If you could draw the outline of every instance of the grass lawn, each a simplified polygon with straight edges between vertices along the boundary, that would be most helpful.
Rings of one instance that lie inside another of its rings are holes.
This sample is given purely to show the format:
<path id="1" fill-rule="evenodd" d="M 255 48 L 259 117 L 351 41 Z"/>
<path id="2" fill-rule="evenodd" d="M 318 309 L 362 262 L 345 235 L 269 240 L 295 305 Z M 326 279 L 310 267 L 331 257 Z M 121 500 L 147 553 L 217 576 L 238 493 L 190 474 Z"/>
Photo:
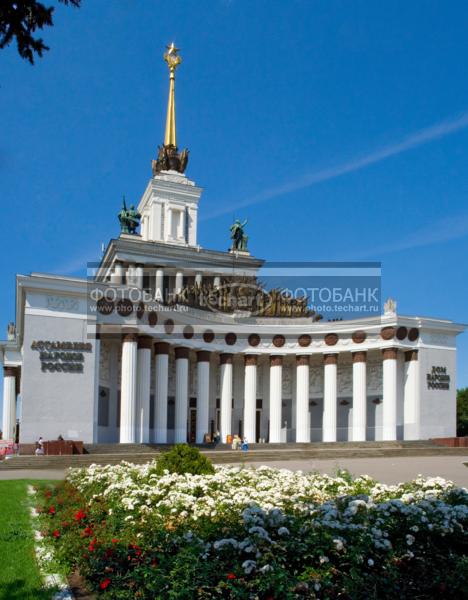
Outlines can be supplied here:
<path id="1" fill-rule="evenodd" d="M 43 591 L 42 582 L 35 558 L 33 536 L 28 503 L 27 488 L 28 484 L 37 483 L 29 480 L 14 480 L 10 481 L 0 481 L 0 600 L 43 600 L 53 598 L 54 590 Z"/>

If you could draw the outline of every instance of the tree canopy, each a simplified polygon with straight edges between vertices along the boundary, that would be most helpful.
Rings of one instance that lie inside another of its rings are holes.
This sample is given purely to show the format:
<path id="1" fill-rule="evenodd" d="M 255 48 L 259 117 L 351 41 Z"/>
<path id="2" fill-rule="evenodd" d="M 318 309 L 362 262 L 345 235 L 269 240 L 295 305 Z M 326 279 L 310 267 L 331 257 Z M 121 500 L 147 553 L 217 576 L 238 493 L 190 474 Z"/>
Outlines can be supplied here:
<path id="1" fill-rule="evenodd" d="M 19 55 L 33 64 L 36 56 L 42 57 L 44 51 L 50 50 L 45 44 L 43 39 L 34 35 L 36 31 L 48 26 L 53 26 L 53 17 L 54 7 L 48 7 L 36 0 L 1 0 L 0 13 L 0 49 L 4 48 L 16 40 Z M 82 0 L 58 0 L 61 4 L 80 7 Z"/>
<path id="2" fill-rule="evenodd" d="M 468 387 L 457 390 L 457 436 L 468 436 Z"/>

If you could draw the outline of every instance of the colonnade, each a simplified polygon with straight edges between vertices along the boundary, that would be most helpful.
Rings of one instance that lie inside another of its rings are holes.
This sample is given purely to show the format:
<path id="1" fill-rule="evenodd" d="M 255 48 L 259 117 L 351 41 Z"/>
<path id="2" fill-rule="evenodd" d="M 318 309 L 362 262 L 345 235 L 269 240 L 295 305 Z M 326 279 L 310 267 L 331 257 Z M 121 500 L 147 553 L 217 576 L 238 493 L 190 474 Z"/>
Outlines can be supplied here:
<path id="1" fill-rule="evenodd" d="M 149 442 L 151 355 L 154 340 L 150 337 L 128 334 L 123 337 L 122 353 L 120 443 Z M 395 346 L 382 349 L 383 372 L 382 421 L 382 440 L 397 440 L 398 365 L 398 350 Z M 154 345 L 155 377 L 154 435 L 156 443 L 168 443 L 168 411 L 169 343 L 157 341 Z M 367 422 L 367 351 L 352 352 L 352 441 L 365 441 Z M 175 399 L 174 442 L 187 442 L 189 397 L 189 347 L 175 346 Z M 338 398 L 337 371 L 338 353 L 324 353 L 323 358 L 324 376 L 322 430 L 324 443 L 337 441 L 337 403 Z M 309 399 L 310 354 L 296 354 L 296 401 L 295 420 L 296 442 L 310 442 Z M 244 354 L 244 370 L 243 434 L 250 441 L 254 441 L 256 434 L 257 382 L 258 354 Z M 197 355 L 197 392 L 196 443 L 202 443 L 204 434 L 209 432 L 209 419 L 210 351 L 198 350 Z M 269 416 L 269 443 L 281 442 L 282 414 L 282 381 L 283 355 L 270 355 Z M 233 363 L 234 353 L 220 353 L 219 357 L 220 415 L 220 435 L 223 442 L 232 433 Z M 404 398 L 404 422 L 419 423 L 419 385 L 418 350 L 405 351 Z"/>

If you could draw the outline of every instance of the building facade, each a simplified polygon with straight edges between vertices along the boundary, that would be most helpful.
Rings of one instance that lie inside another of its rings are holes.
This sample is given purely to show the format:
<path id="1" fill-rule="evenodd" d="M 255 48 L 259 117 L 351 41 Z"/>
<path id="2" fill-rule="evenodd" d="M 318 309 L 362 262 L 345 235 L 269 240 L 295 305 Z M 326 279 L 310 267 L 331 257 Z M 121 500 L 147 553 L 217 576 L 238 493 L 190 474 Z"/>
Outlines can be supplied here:
<path id="1" fill-rule="evenodd" d="M 398 315 L 394 302 L 388 302 L 382 315 L 332 322 L 321 321 L 297 302 L 282 299 L 272 308 L 272 295 L 259 290 L 256 275 L 264 263 L 248 253 L 241 224 L 234 225 L 232 250 L 223 253 L 202 248 L 197 241 L 197 217 L 202 190 L 184 174 L 189 154 L 176 148 L 174 89 L 175 71 L 180 61 L 175 46 L 170 46 L 165 56 L 171 77 L 165 141 L 153 163 L 153 174 L 137 208 L 123 208 L 119 216 L 123 233 L 109 243 L 102 259 L 84 280 L 36 273 L 17 276 L 16 323 L 9 326 L 8 339 L 0 343 L 0 357 L 4 371 L 3 408 L 3 438 L 13 439 L 18 417 L 20 442 L 59 437 L 94 442 L 148 443 L 201 442 L 218 432 L 224 442 L 233 434 L 268 443 L 324 441 L 413 440 L 452 436 L 456 434 L 456 337 L 465 327 L 447 320 Z M 250 296 L 246 306 L 239 301 Z M 227 305 L 233 295 L 237 302 Z"/>

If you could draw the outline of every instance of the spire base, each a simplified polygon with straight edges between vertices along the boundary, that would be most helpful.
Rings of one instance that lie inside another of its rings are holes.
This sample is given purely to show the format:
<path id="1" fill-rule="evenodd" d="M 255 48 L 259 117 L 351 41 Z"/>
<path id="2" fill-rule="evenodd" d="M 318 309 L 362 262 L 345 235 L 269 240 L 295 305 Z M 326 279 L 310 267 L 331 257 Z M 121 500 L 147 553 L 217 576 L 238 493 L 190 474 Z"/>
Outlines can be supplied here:
<path id="1" fill-rule="evenodd" d="M 152 161 L 152 172 L 154 176 L 162 171 L 175 171 L 180 173 L 184 173 L 187 166 L 189 150 L 184 148 L 180 153 L 176 145 L 171 144 L 165 145 L 158 146 L 158 154 L 157 159 Z"/>

